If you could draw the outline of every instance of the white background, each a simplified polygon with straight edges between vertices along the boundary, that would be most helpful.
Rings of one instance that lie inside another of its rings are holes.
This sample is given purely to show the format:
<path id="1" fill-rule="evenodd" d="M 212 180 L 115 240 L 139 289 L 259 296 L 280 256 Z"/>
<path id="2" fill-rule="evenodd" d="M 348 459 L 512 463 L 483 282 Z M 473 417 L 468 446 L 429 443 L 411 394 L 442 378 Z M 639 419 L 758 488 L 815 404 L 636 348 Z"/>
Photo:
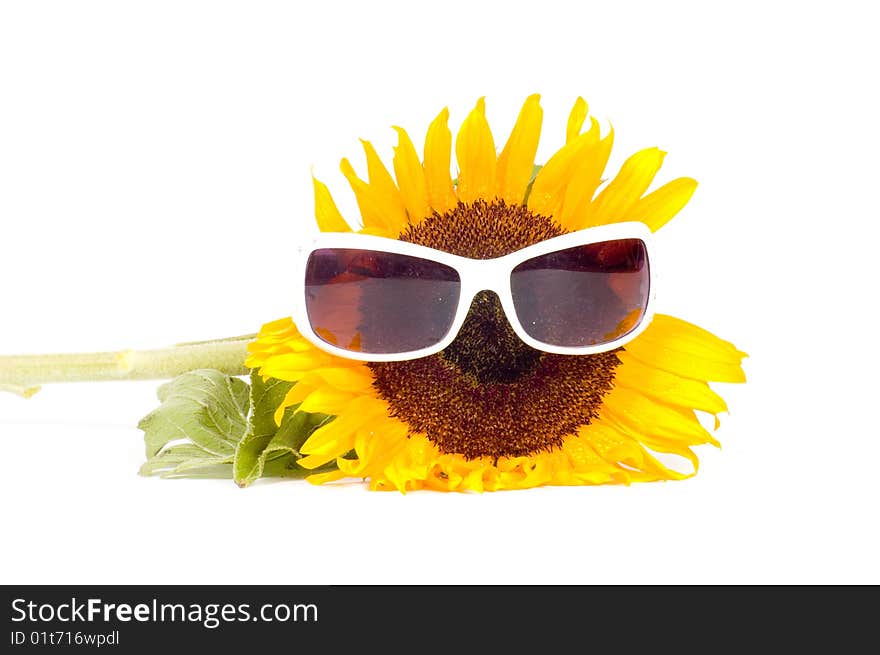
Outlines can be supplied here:
<path id="1" fill-rule="evenodd" d="M 638 148 L 657 145 L 670 152 L 657 182 L 691 174 L 702 182 L 692 202 L 658 238 L 669 261 L 658 307 L 707 327 L 747 351 L 748 385 L 719 387 L 733 410 L 718 433 L 724 449 L 701 448 L 702 470 L 689 482 L 601 488 L 553 488 L 491 494 L 369 493 L 360 485 L 320 488 L 301 482 L 268 482 L 241 491 L 229 481 L 167 481 L 137 476 L 144 450 L 136 421 L 155 406 L 155 382 L 52 385 L 32 399 L 0 396 L 0 583 L 736 583 L 879 582 L 877 375 L 875 320 L 878 239 L 876 61 L 880 61 L 870 3 L 565 3 L 544 1 L 522 3 L 6 2 L 0 10 L 0 354 L 146 347 L 254 332 L 261 323 L 290 314 L 289 253 L 312 220 L 311 165 L 351 217 L 354 204 L 337 166 L 342 155 L 364 170 L 357 137 L 370 138 L 390 163 L 393 123 L 407 127 L 418 144 L 435 113 L 448 104 L 454 130 L 482 94 L 500 146 L 526 94 L 541 92 L 546 113 L 540 161 L 562 144 L 566 114 L 578 94 L 617 131 L 611 171 Z"/>

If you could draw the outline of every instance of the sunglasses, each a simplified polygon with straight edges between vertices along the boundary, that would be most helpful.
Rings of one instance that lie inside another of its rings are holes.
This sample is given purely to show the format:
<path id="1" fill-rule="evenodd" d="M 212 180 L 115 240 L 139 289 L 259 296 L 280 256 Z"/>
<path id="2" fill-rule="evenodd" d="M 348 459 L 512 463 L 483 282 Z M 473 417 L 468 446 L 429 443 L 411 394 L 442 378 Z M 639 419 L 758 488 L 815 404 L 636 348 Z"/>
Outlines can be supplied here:
<path id="1" fill-rule="evenodd" d="M 308 248 L 301 249 L 297 268 L 297 301 L 293 318 L 304 337 L 323 350 L 341 357 L 366 361 L 396 361 L 419 358 L 439 352 L 451 344 L 465 320 L 474 297 L 483 290 L 496 293 L 509 323 L 519 338 L 533 348 L 552 353 L 578 355 L 599 353 L 618 348 L 639 334 L 651 322 L 653 286 L 649 253 L 650 231 L 644 223 L 628 222 L 590 228 L 556 237 L 494 259 L 473 259 L 389 238 L 353 233 L 321 233 Z"/>

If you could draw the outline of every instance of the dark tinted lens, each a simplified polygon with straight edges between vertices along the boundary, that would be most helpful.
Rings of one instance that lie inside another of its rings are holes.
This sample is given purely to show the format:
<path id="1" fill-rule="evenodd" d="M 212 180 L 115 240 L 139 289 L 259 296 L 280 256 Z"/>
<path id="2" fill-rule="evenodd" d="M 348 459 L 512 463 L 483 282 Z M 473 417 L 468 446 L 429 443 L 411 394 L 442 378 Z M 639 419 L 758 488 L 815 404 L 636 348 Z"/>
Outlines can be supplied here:
<path id="1" fill-rule="evenodd" d="M 334 248 L 316 250 L 310 255 L 306 269 L 306 306 L 309 320 L 314 330 L 323 340 L 346 350 L 375 354 L 402 353 L 435 345 L 448 333 L 453 321 L 459 298 L 460 280 L 457 272 L 450 267 L 425 259 L 379 251 Z"/>
<path id="2" fill-rule="evenodd" d="M 645 243 L 638 239 L 621 239 L 571 248 L 540 256 L 522 263 L 513 270 L 511 277 L 512 294 L 517 316 L 526 333 L 542 343 L 567 347 L 589 346 L 607 343 L 625 335 L 637 326 L 644 315 L 649 295 L 649 271 Z"/>

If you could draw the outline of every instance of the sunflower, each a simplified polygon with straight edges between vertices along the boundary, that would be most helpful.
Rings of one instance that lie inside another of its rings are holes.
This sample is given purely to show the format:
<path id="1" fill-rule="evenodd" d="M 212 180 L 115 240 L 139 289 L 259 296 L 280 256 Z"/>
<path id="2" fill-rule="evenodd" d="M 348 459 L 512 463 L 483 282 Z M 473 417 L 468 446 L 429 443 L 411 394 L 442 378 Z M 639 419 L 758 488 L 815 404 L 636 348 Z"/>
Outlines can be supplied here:
<path id="1" fill-rule="evenodd" d="M 616 351 L 579 357 L 538 352 L 517 339 L 493 293 L 479 293 L 456 340 L 444 352 L 414 360 L 376 363 L 349 360 L 326 353 L 302 337 L 289 317 L 265 325 L 249 348 L 248 364 L 264 377 L 296 382 L 277 411 L 279 420 L 286 407 L 336 416 L 314 432 L 302 446 L 301 467 L 323 470 L 307 478 L 317 484 L 350 477 L 368 480 L 371 489 L 498 490 L 539 486 L 618 483 L 688 478 L 699 465 L 692 446 L 718 443 L 699 420 L 696 411 L 718 416 L 727 406 L 707 382 L 743 382 L 742 353 L 730 343 L 680 319 L 658 314 L 643 333 Z M 687 203 L 697 186 L 691 178 L 678 178 L 645 195 L 666 154 L 654 147 L 633 154 L 608 184 L 602 178 L 612 148 L 613 131 L 602 137 L 597 120 L 588 117 L 587 104 L 579 97 L 568 119 L 566 143 L 540 168 L 534 163 L 543 117 L 537 94 L 526 99 L 508 140 L 498 155 L 482 98 L 463 122 L 454 143 L 459 174 L 451 176 L 452 138 L 445 108 L 428 127 L 422 159 L 407 133 L 398 127 L 391 174 L 369 142 L 364 141 L 368 180 L 360 179 L 346 158 L 340 166 L 356 197 L 361 216 L 359 231 L 398 239 L 473 258 L 497 257 L 569 231 L 620 221 L 640 221 L 657 231 Z M 322 231 L 351 231 L 325 184 L 313 178 L 317 224 Z M 693 464 L 684 472 L 671 467 L 663 454 L 678 455 Z"/>

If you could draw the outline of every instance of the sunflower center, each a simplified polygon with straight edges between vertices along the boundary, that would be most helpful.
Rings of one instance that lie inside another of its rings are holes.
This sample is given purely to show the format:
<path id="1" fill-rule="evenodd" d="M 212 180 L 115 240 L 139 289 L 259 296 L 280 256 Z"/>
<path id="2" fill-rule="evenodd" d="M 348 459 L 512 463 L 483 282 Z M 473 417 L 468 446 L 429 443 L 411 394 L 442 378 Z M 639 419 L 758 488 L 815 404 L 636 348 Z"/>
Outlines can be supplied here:
<path id="1" fill-rule="evenodd" d="M 566 356 L 540 352 L 523 343 L 512 329 L 495 294 L 484 290 L 474 298 L 465 322 L 452 344 L 438 355 L 400 362 L 370 363 L 376 389 L 389 404 L 393 414 L 406 422 L 412 433 L 422 433 L 444 453 L 457 453 L 469 458 L 529 455 L 561 446 L 563 439 L 595 418 L 603 397 L 612 386 L 614 369 L 620 363 L 614 352 L 585 356 Z M 462 204 L 443 214 L 436 213 L 416 225 L 409 224 L 399 239 L 475 259 L 493 259 L 566 232 L 549 218 L 531 212 L 527 208 L 497 200 Z"/>
<path id="2" fill-rule="evenodd" d="M 465 322 L 455 340 L 441 355 L 448 362 L 456 366 L 463 374 L 472 376 L 480 384 L 502 383 L 512 383 L 534 370 L 540 360 L 541 353 L 522 342 L 513 330 L 506 318 L 497 295 L 483 290 L 474 299 Z"/>

